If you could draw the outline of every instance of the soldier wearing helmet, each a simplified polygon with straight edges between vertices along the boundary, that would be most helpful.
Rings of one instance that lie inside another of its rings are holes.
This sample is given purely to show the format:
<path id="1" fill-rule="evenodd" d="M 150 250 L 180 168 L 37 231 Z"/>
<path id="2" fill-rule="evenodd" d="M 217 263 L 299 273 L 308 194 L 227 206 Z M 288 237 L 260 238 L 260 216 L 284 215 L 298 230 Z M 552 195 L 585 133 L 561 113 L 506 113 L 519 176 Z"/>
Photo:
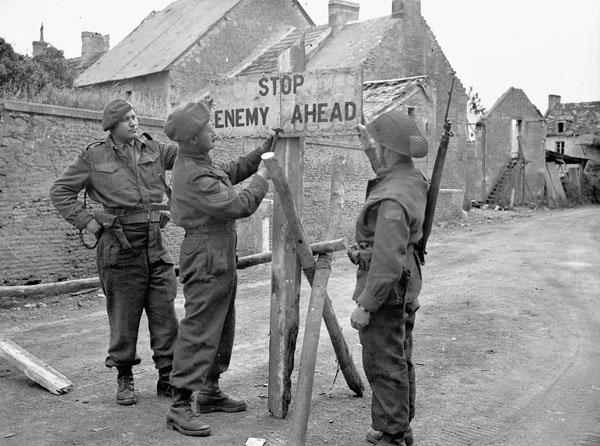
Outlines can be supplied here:
<path id="1" fill-rule="evenodd" d="M 381 114 L 365 126 L 358 126 L 365 149 L 371 150 L 371 136 L 379 147 L 380 165 L 376 171 L 377 176 L 368 182 L 365 202 L 356 221 L 356 244 L 349 252 L 350 259 L 358 265 L 357 282 L 353 296 L 356 305 L 351 316 L 351 325 L 358 330 L 363 350 L 363 366 L 372 390 L 372 423 L 366 439 L 379 445 L 412 445 L 410 422 L 414 416 L 415 398 L 415 376 L 412 361 L 412 332 L 419 303 L 417 298 L 421 288 L 421 270 L 414 246 L 421 239 L 428 186 L 428 182 L 420 171 L 414 167 L 413 159 L 427 155 L 427 141 L 421 134 L 413 120 L 398 109 Z"/>

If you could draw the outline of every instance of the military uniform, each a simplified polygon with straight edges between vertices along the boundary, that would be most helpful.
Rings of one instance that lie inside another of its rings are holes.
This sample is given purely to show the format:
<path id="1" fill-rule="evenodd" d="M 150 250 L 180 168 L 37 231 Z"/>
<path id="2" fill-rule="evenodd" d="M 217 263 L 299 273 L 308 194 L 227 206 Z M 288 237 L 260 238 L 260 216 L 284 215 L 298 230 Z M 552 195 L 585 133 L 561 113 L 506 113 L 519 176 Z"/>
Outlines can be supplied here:
<path id="1" fill-rule="evenodd" d="M 176 146 L 160 144 L 147 136 L 133 140 L 132 145 L 117 147 L 110 136 L 105 140 L 90 145 L 54 183 L 50 191 L 51 200 L 62 217 L 82 231 L 94 216 L 76 196 L 84 188 L 90 198 L 103 206 L 103 212 L 96 214 L 105 228 L 100 236 L 97 248 L 97 264 L 102 288 L 105 294 L 110 328 L 110 341 L 105 365 L 128 368 L 140 362 L 136 349 L 141 313 L 145 310 L 149 320 L 150 342 L 157 369 L 170 369 L 178 326 L 173 304 L 177 286 L 172 257 L 163 243 L 160 225 L 168 217 L 152 209 L 152 203 L 161 203 L 164 192 L 158 175 L 172 168 L 177 152 Z"/>
<path id="2" fill-rule="evenodd" d="M 228 368 L 234 340 L 235 320 L 234 306 L 237 282 L 236 261 L 236 237 L 235 220 L 249 216 L 257 209 L 268 190 L 268 181 L 260 176 L 254 176 L 247 187 L 239 193 L 231 187 L 255 173 L 260 162 L 260 156 L 269 146 L 253 151 L 221 168 L 215 165 L 207 153 L 185 153 L 180 150 L 173 171 L 172 213 L 175 224 L 186 229 L 180 252 L 180 279 L 183 284 L 186 314 L 181 322 L 175 353 L 171 382 L 175 388 L 210 391 L 211 386 L 215 387 L 221 374 Z"/>
<path id="3" fill-rule="evenodd" d="M 368 183 L 366 202 L 359 215 L 356 225 L 356 241 L 370 253 L 371 258 L 359 266 L 353 299 L 371 313 L 371 322 L 359 332 L 363 351 L 363 365 L 373 392 L 372 410 L 373 428 L 391 434 L 409 431 L 409 422 L 414 416 L 415 386 L 414 368 L 412 362 L 412 330 L 419 305 L 417 297 L 421 288 L 421 271 L 414 247 L 421 237 L 428 182 L 412 163 L 399 164 L 379 173 L 378 177 Z"/>
<path id="4" fill-rule="evenodd" d="M 427 200 L 428 182 L 421 172 L 415 168 L 412 158 L 425 156 L 427 152 L 427 141 L 420 133 L 414 121 L 398 109 L 380 115 L 365 127 L 380 145 L 383 164 L 377 171 L 376 178 L 368 182 L 365 202 L 356 221 L 356 236 L 357 246 L 349 251 L 350 259 L 358 265 L 357 282 L 353 297 L 357 304 L 351 318 L 352 326 L 358 329 L 363 352 L 363 366 L 372 390 L 372 424 L 367 436 L 368 441 L 383 445 L 412 445 L 412 432 L 409 424 L 415 414 L 415 373 L 412 361 L 412 333 L 419 304 L 418 299 L 422 284 L 421 269 L 415 246 L 422 239 L 425 208 Z"/>

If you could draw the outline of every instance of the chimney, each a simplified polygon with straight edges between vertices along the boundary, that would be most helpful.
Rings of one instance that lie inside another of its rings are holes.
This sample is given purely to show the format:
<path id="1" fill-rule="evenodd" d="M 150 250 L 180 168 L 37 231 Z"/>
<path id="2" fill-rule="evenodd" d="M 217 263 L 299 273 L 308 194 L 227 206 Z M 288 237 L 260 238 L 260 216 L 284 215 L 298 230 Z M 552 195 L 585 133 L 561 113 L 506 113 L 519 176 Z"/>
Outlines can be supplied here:
<path id="1" fill-rule="evenodd" d="M 83 31 L 81 35 L 82 41 L 82 49 L 81 56 L 84 61 L 90 61 L 94 62 L 109 50 L 109 35 L 104 35 L 94 32 Z"/>
<path id="2" fill-rule="evenodd" d="M 413 15 L 421 15 L 421 0 L 392 0 L 392 11 L 391 16 L 393 17 L 400 18 L 404 17 L 408 14 Z"/>
<path id="3" fill-rule="evenodd" d="M 338 32 L 346 23 L 359 20 L 359 11 L 360 5 L 355 2 L 343 0 L 329 0 L 328 8 L 329 10 L 329 24 L 332 28 L 334 33 Z"/>
<path id="4" fill-rule="evenodd" d="M 548 97 L 548 109 L 546 113 L 547 114 L 553 110 L 556 106 L 560 104 L 561 100 L 561 96 L 559 95 L 550 94 Z"/>

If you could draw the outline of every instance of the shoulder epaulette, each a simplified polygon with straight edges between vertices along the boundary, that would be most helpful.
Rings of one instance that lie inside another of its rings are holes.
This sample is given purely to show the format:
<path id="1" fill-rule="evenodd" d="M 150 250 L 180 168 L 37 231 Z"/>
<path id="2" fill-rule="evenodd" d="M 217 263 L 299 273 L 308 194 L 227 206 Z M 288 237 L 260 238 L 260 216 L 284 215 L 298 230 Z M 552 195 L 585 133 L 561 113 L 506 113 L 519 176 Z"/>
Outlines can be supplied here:
<path id="1" fill-rule="evenodd" d="M 148 140 L 151 141 L 153 140 L 152 136 L 148 133 L 147 132 L 143 132 L 142 135 L 143 136 Z"/>
<path id="2" fill-rule="evenodd" d="M 85 151 L 86 151 L 92 148 L 104 143 L 106 141 L 102 140 L 96 140 L 98 141 L 94 141 L 88 145 L 85 149 Z"/>

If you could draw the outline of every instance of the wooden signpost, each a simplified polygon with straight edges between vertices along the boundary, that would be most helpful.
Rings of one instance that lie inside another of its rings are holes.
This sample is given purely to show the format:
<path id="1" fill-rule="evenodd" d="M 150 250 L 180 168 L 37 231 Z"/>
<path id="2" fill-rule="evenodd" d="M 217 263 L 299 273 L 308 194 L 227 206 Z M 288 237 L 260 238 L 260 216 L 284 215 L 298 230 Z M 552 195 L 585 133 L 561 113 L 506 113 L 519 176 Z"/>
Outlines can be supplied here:
<path id="1" fill-rule="evenodd" d="M 302 213 L 303 203 L 304 137 L 308 135 L 355 135 L 362 116 L 362 71 L 358 69 L 346 69 L 305 72 L 302 63 L 295 63 L 289 50 L 279 57 L 279 72 L 264 75 L 239 77 L 211 85 L 209 89 L 212 102 L 211 117 L 216 135 L 223 138 L 242 138 L 265 137 L 277 129 L 282 129 L 275 152 L 268 165 L 270 170 L 276 169 L 277 180 L 273 179 L 276 191 L 273 210 L 272 268 L 268 395 L 269 410 L 275 417 L 286 418 L 291 397 L 291 378 L 299 320 L 300 277 L 303 270 L 312 287 L 311 302 L 318 302 L 310 308 L 310 331 L 319 330 L 314 319 L 324 317 L 339 363 L 350 388 L 361 397 L 364 388 L 326 292 L 328 272 L 316 274 L 314 254 L 303 234 L 299 217 Z M 304 369 L 298 391 L 302 396 L 300 421 L 295 436 L 302 439 L 306 428 L 318 338 L 313 332 L 306 354 L 303 347 L 302 362 L 308 365 Z M 318 261 L 325 270 L 329 268 L 328 256 Z M 335 231 L 334 224 L 327 233 L 333 238 Z"/>

